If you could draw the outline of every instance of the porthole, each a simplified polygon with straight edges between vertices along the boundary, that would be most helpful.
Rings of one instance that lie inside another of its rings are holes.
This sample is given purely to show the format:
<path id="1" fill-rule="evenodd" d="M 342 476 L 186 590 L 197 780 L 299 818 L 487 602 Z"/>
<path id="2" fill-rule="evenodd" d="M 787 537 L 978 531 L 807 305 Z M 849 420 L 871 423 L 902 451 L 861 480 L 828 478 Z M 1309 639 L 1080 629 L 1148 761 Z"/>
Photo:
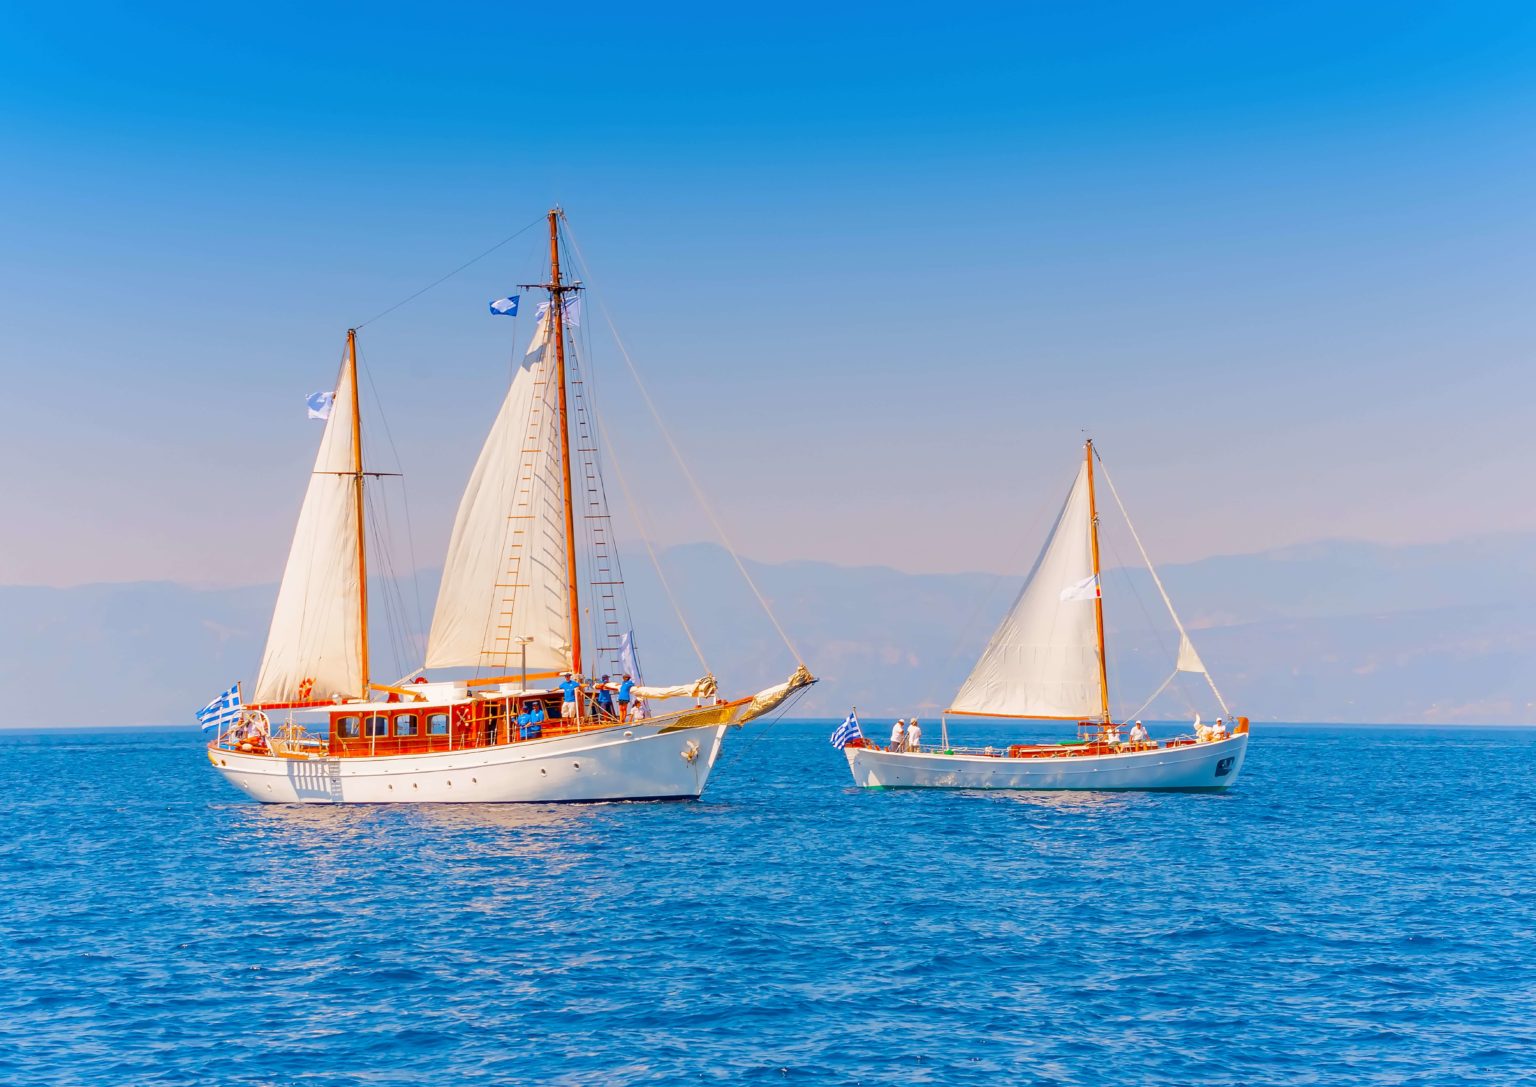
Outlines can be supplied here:
<path id="1" fill-rule="evenodd" d="M 573 762 L 573 767 L 578 770 L 580 769 L 580 762 Z"/>
<path id="2" fill-rule="evenodd" d="M 540 770 L 541 776 L 547 776 L 547 772 L 548 772 L 546 768 L 541 768 Z"/>

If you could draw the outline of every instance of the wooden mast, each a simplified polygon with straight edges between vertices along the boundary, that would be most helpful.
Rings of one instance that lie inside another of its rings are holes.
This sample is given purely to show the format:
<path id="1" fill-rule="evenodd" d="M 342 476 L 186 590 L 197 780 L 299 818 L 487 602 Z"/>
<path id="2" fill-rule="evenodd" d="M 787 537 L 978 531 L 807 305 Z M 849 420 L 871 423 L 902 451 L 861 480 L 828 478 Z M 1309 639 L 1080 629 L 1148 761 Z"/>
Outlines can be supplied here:
<path id="1" fill-rule="evenodd" d="M 1093 465 L 1093 442 L 1091 438 L 1085 441 L 1085 458 L 1087 477 L 1087 489 L 1090 514 L 1090 533 L 1096 631 L 1098 648 L 1102 719 L 1107 724 L 1110 720 L 1109 698 L 1101 585 L 1100 580 L 1100 556 L 1098 522 L 1095 500 Z"/>
<path id="2" fill-rule="evenodd" d="M 574 288 L 562 286 L 559 261 L 558 224 L 559 208 L 548 212 L 550 236 L 551 280 L 550 284 L 552 328 L 555 350 L 563 492 L 565 511 L 567 571 L 572 670 L 578 678 L 582 671 L 580 623 L 577 581 L 577 561 L 573 503 L 567 396 L 563 342 L 563 293 Z"/>
<path id="3" fill-rule="evenodd" d="M 359 603 L 359 653 L 361 676 L 361 695 L 366 699 L 370 685 L 369 664 L 367 574 L 365 553 L 364 484 L 361 438 L 359 386 L 356 351 L 356 329 L 349 329 L 347 333 L 348 364 L 351 372 L 352 457 L 354 492 L 354 512 L 356 524 Z"/>

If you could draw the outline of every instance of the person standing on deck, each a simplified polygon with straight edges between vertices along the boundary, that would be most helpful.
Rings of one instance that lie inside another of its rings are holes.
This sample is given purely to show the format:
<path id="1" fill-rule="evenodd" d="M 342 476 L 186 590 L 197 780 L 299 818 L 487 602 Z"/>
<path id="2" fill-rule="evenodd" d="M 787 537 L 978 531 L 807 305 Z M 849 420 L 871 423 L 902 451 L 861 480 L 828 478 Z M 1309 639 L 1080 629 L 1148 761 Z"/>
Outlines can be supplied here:
<path id="1" fill-rule="evenodd" d="M 922 734 L 918 719 L 914 717 L 907 726 L 907 733 L 906 744 L 909 751 L 915 751 L 919 750 Z"/>
<path id="2" fill-rule="evenodd" d="M 621 723 L 627 721 L 634 683 L 631 674 L 624 674 L 618 688 L 617 697 L 619 713 L 619 719 Z"/>
<path id="3" fill-rule="evenodd" d="M 581 685 L 578 679 L 570 672 L 562 672 L 559 687 L 563 694 L 561 709 L 561 717 L 565 720 L 575 720 L 579 718 Z"/>
<path id="4" fill-rule="evenodd" d="M 610 720 L 615 717 L 613 702 L 613 692 L 608 675 L 603 675 L 598 684 L 594 700 L 597 714 L 601 719 Z"/>
<path id="5" fill-rule="evenodd" d="M 542 725 L 548 718 L 542 702 L 535 702 L 530 713 L 530 733 L 533 738 L 542 734 Z"/>
<path id="6" fill-rule="evenodd" d="M 523 703 L 520 711 L 516 718 L 517 730 L 518 739 L 527 739 L 529 727 L 531 723 L 531 712 L 527 703 Z"/>
<path id="7" fill-rule="evenodd" d="M 890 739 L 889 750 L 895 752 L 904 751 L 906 744 L 905 720 L 898 719 L 893 726 Z"/>

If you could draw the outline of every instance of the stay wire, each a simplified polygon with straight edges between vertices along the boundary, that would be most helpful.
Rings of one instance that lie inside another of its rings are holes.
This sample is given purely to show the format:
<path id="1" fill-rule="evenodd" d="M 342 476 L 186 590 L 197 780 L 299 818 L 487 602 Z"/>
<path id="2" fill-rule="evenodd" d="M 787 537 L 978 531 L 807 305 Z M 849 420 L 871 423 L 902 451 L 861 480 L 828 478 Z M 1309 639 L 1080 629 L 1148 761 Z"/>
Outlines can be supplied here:
<path id="1" fill-rule="evenodd" d="M 680 625 L 705 673 L 712 674 L 710 667 L 680 605 L 656 553 L 650 532 L 643 514 L 635 501 L 606 427 L 601 427 L 600 438 L 612 464 L 623 495 L 657 575 L 658 579 Z"/>
<path id="2" fill-rule="evenodd" d="M 396 469 L 400 472 L 401 494 L 405 522 L 407 558 L 410 564 L 411 579 L 416 613 L 416 633 L 411 640 L 421 637 L 420 632 L 424 629 L 425 618 L 420 586 L 419 566 L 414 549 L 414 531 L 409 508 L 408 492 L 404 479 L 403 463 L 388 423 L 387 414 L 379 409 L 377 415 L 382 426 Z M 374 404 L 382 406 L 383 402 L 372 376 L 371 364 L 365 367 Z M 397 583 L 397 590 L 400 594 L 400 614 L 403 635 L 406 618 L 403 591 Z M 401 666 L 412 659 L 408 654 L 396 663 Z M 366 360 L 363 350 L 358 349 L 361 366 Z"/>
<path id="3" fill-rule="evenodd" d="M 483 259 L 546 220 L 541 216 L 513 234 L 508 236 L 475 257 L 386 309 L 353 326 L 355 331 L 393 312 Z"/>
<path id="4" fill-rule="evenodd" d="M 675 460 L 688 482 L 696 500 L 711 522 L 722 543 L 765 614 L 797 663 L 803 666 L 805 661 L 778 620 L 767 600 L 747 570 L 723 525 L 715 513 L 672 436 L 641 378 L 605 304 L 598 298 L 598 304 L 634 382 Z M 567 234 L 585 280 L 591 282 L 591 273 L 567 219 Z"/>
<path id="5" fill-rule="evenodd" d="M 1094 455 L 1100 466 L 1105 480 L 1152 579 L 1181 637 L 1180 650 L 1185 642 L 1189 642 L 1193 649 L 1193 644 L 1142 542 L 1115 487 L 1101 454 L 1095 445 Z M 1231 712 L 1202 659 L 1201 664 L 1206 681 L 1222 710 L 1230 717 Z"/>

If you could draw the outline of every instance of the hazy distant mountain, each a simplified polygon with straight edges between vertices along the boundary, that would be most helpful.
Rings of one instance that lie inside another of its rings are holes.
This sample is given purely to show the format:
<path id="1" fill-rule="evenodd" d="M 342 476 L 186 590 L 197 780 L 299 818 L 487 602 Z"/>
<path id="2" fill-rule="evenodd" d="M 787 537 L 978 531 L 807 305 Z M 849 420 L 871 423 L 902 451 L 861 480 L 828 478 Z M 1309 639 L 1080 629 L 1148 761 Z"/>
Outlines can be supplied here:
<path id="1" fill-rule="evenodd" d="M 1228 701 L 1257 720 L 1536 723 L 1536 535 L 1504 535 L 1429 546 L 1396 547 L 1337 541 L 1168 567 L 1161 573 Z M 67 588 L 0 587 L 0 672 L 7 690 L 0 726 L 178 722 L 235 678 L 252 679 L 276 587 L 200 590 L 169 583 L 132 583 Z M 838 716 L 853 704 L 870 717 L 935 712 L 954 691 L 1022 583 L 1022 576 L 907 574 L 883 567 L 746 563 L 805 660 L 823 680 L 795 711 Z M 711 668 L 729 692 L 746 691 L 783 679 L 794 663 L 725 552 L 707 544 L 668 549 L 661 561 Z M 1105 581 L 1116 709 L 1132 712 L 1171 670 L 1176 637 L 1145 572 L 1111 571 Z M 649 562 L 631 555 L 625 569 L 644 667 L 654 680 L 696 676 L 699 666 Z M 426 575 L 415 586 L 375 585 L 376 615 L 396 617 L 373 641 L 379 669 L 402 675 L 418 658 L 434 585 Z M 1185 676 L 1143 715 L 1177 717 L 1197 707 L 1209 716 L 1214 706 L 1197 677 Z M 427 616 L 417 617 L 418 590 Z"/>

